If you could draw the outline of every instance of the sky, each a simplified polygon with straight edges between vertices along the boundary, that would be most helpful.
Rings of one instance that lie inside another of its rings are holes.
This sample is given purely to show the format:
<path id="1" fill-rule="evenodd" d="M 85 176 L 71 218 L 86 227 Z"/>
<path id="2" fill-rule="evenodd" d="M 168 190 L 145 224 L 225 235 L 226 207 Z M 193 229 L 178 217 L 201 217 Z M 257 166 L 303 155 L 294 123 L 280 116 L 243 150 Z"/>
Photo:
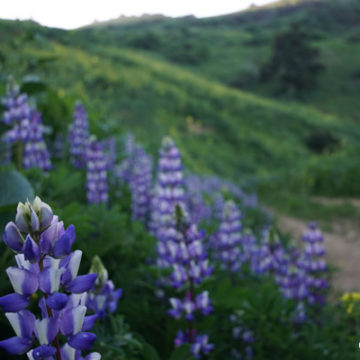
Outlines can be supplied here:
<path id="1" fill-rule="evenodd" d="M 261 5 L 271 2 L 275 0 L 161 0 L 56 0 L 0 0 L 0 18 L 7 19 L 31 19 L 36 21 L 43 25 L 67 29 L 71 29 L 92 23 L 94 20 L 101 21 L 107 20 L 118 17 L 120 15 L 134 16 L 139 16 L 143 14 L 162 14 L 174 17 L 188 15 L 192 14 L 198 17 L 204 17 L 225 14 L 245 9 L 252 4 Z"/>

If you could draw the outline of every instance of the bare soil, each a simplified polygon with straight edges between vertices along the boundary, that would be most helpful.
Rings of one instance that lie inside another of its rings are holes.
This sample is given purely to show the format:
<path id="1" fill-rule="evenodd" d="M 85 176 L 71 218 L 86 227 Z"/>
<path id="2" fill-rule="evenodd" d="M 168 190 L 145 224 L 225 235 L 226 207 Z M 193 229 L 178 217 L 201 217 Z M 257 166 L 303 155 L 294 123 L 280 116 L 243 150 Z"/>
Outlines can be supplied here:
<path id="1" fill-rule="evenodd" d="M 331 224 L 331 231 L 323 231 L 325 245 L 327 253 L 326 257 L 329 264 L 336 269 L 333 276 L 332 281 L 334 289 L 341 292 L 352 291 L 360 291 L 360 228 L 358 224 L 343 220 Z M 278 219 L 280 228 L 285 232 L 290 234 L 296 239 L 300 241 L 302 235 L 307 225 L 305 221 L 293 218 L 276 212 L 275 215 Z M 360 200 L 354 201 L 354 206 L 360 206 Z M 338 204 L 342 204 L 339 198 Z M 333 202 L 334 198 L 329 201 Z"/>

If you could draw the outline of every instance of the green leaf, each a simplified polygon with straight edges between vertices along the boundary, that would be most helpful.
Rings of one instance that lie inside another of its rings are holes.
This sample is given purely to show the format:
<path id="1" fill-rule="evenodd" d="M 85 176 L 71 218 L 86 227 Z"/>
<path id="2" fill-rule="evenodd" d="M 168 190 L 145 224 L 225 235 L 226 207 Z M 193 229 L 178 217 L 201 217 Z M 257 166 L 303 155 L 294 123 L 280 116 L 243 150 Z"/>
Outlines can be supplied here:
<path id="1" fill-rule="evenodd" d="M 190 360 L 194 358 L 190 355 L 190 346 L 189 344 L 185 344 L 175 349 L 171 356 L 170 360 Z"/>
<path id="2" fill-rule="evenodd" d="M 20 201 L 25 201 L 28 199 L 30 200 L 34 198 L 34 192 L 31 185 L 27 179 L 23 175 L 18 172 L 13 170 L 14 171 L 6 171 L 0 172 L 0 182 L 1 186 L 0 199 L 0 208 L 7 208 L 12 205 L 16 205 Z"/>
<path id="3" fill-rule="evenodd" d="M 149 344 L 146 343 L 143 347 L 143 355 L 145 360 L 160 360 L 160 359 L 157 352 L 154 347 Z"/>

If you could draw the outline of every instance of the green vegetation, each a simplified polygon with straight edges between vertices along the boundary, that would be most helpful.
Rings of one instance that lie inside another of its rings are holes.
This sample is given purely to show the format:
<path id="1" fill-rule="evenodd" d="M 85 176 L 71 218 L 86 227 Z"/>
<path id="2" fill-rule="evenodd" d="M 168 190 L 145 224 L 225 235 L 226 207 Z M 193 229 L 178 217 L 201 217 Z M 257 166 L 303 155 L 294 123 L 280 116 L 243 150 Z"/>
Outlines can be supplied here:
<path id="1" fill-rule="evenodd" d="M 358 196 L 360 192 L 357 179 L 359 174 L 357 156 L 359 148 L 360 130 L 355 120 L 358 115 L 357 53 L 360 49 L 354 26 L 360 21 L 360 11 L 356 2 L 338 2 L 306 1 L 287 7 L 256 8 L 249 11 L 208 19 L 189 17 L 174 19 L 158 16 L 101 23 L 71 32 L 41 27 L 31 22 L 0 21 L 1 54 L 0 59 L 4 83 L 6 74 L 14 74 L 18 80 L 23 80 L 23 90 L 37 94 L 39 108 L 44 113 L 44 122 L 56 132 L 66 132 L 71 119 L 74 100 L 81 99 L 89 110 L 93 131 L 101 137 L 111 133 L 120 134 L 131 130 L 154 154 L 161 137 L 166 134 L 172 135 L 183 152 L 184 159 L 189 169 L 196 172 L 215 173 L 239 182 L 244 186 L 255 190 L 259 186 L 263 194 L 268 188 L 283 196 L 296 187 L 296 194 L 314 194 L 336 196 Z M 273 96 L 277 81 L 270 85 L 259 82 L 260 69 L 270 58 L 272 41 L 277 34 L 289 28 L 295 22 L 301 22 L 311 34 L 312 45 L 320 50 L 320 62 L 326 69 L 320 74 L 317 88 L 302 98 L 303 106 L 290 99 L 272 100 L 263 96 Z M 226 85 L 244 88 L 235 89 Z"/>

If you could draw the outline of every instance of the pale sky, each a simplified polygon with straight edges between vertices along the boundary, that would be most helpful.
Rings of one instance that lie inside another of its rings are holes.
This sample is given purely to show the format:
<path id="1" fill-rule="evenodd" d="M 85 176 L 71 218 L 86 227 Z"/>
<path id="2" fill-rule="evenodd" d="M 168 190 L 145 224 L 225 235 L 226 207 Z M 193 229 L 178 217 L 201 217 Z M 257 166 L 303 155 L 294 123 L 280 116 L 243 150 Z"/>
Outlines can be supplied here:
<path id="1" fill-rule="evenodd" d="M 198 17 L 205 17 L 229 13 L 241 10 L 246 8 L 251 4 L 261 5 L 269 3 L 275 0 L 185 0 L 73 0 L 0 0 L 0 18 L 5 19 L 32 19 L 44 25 L 68 29 L 76 28 L 91 23 L 95 20 L 102 21 L 118 17 L 120 15 L 125 15 L 129 16 L 134 15 L 139 16 L 145 13 L 150 14 L 162 14 L 175 17 L 192 14 Z"/>

